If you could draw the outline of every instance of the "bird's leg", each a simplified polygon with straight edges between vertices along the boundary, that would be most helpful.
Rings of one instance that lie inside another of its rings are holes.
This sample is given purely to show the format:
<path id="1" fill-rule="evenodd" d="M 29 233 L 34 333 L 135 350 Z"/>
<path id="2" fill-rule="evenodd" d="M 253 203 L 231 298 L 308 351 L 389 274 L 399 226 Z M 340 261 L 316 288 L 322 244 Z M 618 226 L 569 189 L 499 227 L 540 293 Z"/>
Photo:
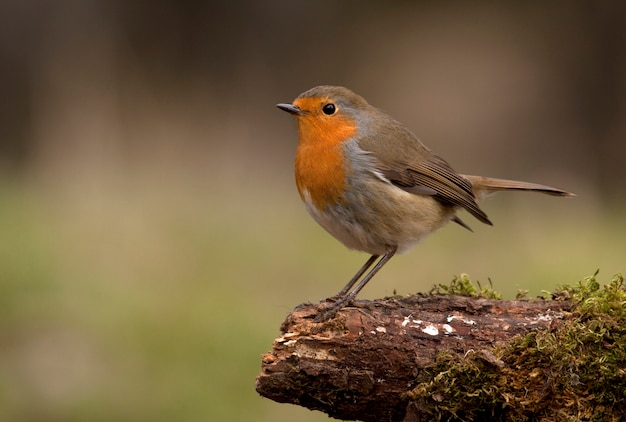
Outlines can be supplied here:
<path id="1" fill-rule="evenodd" d="M 337 296 L 337 301 L 327 308 L 322 310 L 313 321 L 318 322 L 323 322 L 328 320 L 334 316 L 337 312 L 354 299 L 357 295 L 380 269 L 393 257 L 397 250 L 397 246 L 389 246 L 386 252 L 372 269 L 359 283 L 351 292 L 347 293 L 347 292 L 361 275 L 367 270 L 378 257 L 377 255 L 373 255 L 359 271 L 342 291 Z M 343 296 L 340 295 L 343 291 Z"/>
<path id="2" fill-rule="evenodd" d="M 373 264 L 380 255 L 372 255 L 366 262 L 352 278 L 339 293 L 327 299 L 328 300 L 335 302 L 344 298 L 348 292 L 353 286 L 363 275 Z"/>

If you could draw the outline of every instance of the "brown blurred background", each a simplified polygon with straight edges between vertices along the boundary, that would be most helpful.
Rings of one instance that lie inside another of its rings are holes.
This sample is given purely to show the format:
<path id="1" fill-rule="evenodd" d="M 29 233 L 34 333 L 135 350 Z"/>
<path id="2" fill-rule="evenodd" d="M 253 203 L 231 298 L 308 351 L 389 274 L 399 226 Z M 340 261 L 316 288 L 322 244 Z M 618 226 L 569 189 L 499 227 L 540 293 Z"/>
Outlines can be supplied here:
<path id="1" fill-rule="evenodd" d="M 560 283 L 572 283 L 600 268 L 605 277 L 623 270 L 624 194 L 626 143 L 626 10 L 620 2 L 488 2 L 470 5 L 463 2 L 274 1 L 260 2 L 127 2 L 114 0 L 10 1 L 0 3 L 0 231 L 0 420 L 294 420 L 322 420 L 321 415 L 259 399 L 253 390 L 261 353 L 269 349 L 284 315 L 298 303 L 333 295 L 366 257 L 346 250 L 309 220 L 295 192 L 292 170 L 296 136 L 294 120 L 274 107 L 319 84 L 346 85 L 409 126 L 429 146 L 461 172 L 542 182 L 577 192 L 574 201 L 513 194 L 495 198 L 485 208 L 497 225 L 493 228 L 477 227 L 473 236 L 450 227 L 393 264 L 362 294 L 367 297 L 422 291 L 463 271 L 512 296 L 519 287 L 537 294 Z"/>

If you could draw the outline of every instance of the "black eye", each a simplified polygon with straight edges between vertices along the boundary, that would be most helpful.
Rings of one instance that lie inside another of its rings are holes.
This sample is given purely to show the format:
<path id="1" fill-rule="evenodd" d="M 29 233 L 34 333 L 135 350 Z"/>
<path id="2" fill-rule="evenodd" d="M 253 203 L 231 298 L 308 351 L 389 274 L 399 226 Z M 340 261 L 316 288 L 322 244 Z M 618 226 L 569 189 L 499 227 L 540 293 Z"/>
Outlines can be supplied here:
<path id="1" fill-rule="evenodd" d="M 334 104 L 330 103 L 325 105 L 324 105 L 322 109 L 323 113 L 327 115 L 331 115 L 335 113 L 336 111 L 336 107 Z"/>

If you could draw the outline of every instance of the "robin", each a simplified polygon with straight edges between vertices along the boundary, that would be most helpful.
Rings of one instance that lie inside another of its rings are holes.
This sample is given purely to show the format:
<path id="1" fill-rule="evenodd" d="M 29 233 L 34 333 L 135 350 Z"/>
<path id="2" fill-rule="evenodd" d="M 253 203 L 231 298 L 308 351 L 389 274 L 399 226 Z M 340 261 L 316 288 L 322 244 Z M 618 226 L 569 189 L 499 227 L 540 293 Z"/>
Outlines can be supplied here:
<path id="1" fill-rule="evenodd" d="M 298 191 L 312 217 L 329 233 L 349 248 L 368 253 L 372 255 L 340 292 L 326 301 L 331 303 L 324 307 L 315 320 L 322 321 L 332 318 L 342 307 L 351 302 L 376 273 L 397 253 L 406 252 L 427 236 L 451 221 L 471 230 L 455 213 L 463 208 L 484 224 L 493 225 L 487 215 L 478 205 L 479 200 L 496 191 L 507 190 L 533 191 L 558 196 L 575 196 L 561 189 L 533 183 L 459 174 L 443 159 L 424 146 L 410 130 L 347 88 L 336 86 L 318 86 L 301 94 L 290 104 L 277 104 L 277 107 L 295 116 L 298 124 L 299 139 L 295 161 L 295 177 Z"/>

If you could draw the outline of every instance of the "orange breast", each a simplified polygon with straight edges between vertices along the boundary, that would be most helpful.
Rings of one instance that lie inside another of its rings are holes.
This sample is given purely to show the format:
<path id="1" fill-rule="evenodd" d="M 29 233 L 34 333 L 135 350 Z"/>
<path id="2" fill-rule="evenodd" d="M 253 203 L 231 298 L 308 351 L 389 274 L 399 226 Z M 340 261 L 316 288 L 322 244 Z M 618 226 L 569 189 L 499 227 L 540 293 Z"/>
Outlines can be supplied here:
<path id="1" fill-rule="evenodd" d="M 305 199 L 305 190 L 309 194 L 313 204 L 322 211 L 327 205 L 341 202 L 345 186 L 345 180 L 349 167 L 344 161 L 342 143 L 356 133 L 356 125 L 352 122 L 338 116 L 302 116 L 298 119 L 299 141 L 295 163 L 295 174 L 297 187 L 301 197 Z"/>

